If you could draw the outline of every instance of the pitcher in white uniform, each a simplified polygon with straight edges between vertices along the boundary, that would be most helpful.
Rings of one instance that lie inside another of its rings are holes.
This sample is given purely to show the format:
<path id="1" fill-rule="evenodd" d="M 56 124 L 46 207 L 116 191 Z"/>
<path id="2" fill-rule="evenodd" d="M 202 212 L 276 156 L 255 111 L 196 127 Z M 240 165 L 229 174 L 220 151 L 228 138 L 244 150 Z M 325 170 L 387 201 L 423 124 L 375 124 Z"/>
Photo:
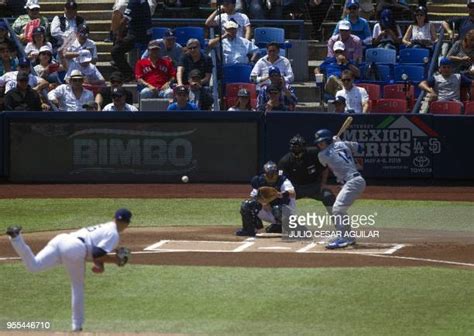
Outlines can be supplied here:
<path id="1" fill-rule="evenodd" d="M 120 233 L 124 231 L 130 223 L 132 213 L 126 209 L 120 209 L 115 212 L 114 221 L 83 228 L 75 232 L 58 234 L 35 256 L 22 237 L 20 226 L 9 227 L 6 232 L 10 237 L 11 244 L 30 272 L 37 272 L 49 269 L 60 264 L 64 265 L 70 277 L 72 298 L 72 331 L 81 331 L 84 320 L 84 291 L 85 261 L 89 260 L 94 262 L 93 272 L 99 273 L 104 271 L 103 262 L 116 262 L 115 256 L 107 254 L 113 251 L 118 245 L 120 238 Z"/>
<path id="2" fill-rule="evenodd" d="M 338 236 L 325 247 L 331 249 L 343 248 L 355 244 L 355 239 L 350 235 L 351 227 L 350 218 L 348 215 L 348 209 L 362 193 L 366 187 L 366 183 L 363 177 L 357 170 L 355 162 L 352 154 L 362 151 L 360 145 L 356 142 L 342 141 L 338 138 L 333 138 L 332 132 L 326 129 L 321 129 L 315 133 L 315 144 L 319 147 L 320 151 L 318 155 L 319 160 L 324 167 L 329 166 L 336 177 L 338 182 L 344 185 L 338 194 L 332 209 Z"/>

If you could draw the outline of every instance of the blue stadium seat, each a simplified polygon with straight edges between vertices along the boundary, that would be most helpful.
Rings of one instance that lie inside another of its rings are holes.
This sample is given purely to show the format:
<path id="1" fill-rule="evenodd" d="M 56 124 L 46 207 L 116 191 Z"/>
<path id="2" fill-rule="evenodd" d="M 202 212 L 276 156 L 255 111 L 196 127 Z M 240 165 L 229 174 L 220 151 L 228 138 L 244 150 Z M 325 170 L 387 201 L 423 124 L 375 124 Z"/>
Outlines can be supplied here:
<path id="1" fill-rule="evenodd" d="M 166 31 L 167 31 L 171 28 L 163 27 L 153 27 L 152 30 L 152 39 L 161 39 Z"/>
<path id="2" fill-rule="evenodd" d="M 367 49 L 365 53 L 365 62 L 370 63 L 374 62 L 377 64 L 396 64 L 396 51 L 391 49 L 377 48 L 370 48 L 372 49 Z"/>
<path id="3" fill-rule="evenodd" d="M 422 65 L 428 64 L 430 55 L 430 51 L 428 49 L 422 48 L 407 48 L 399 51 L 399 63 L 404 64 L 424 64 Z"/>
<path id="4" fill-rule="evenodd" d="M 403 78 L 403 74 L 406 74 L 408 76 L 406 80 L 413 82 L 420 82 L 426 79 L 425 72 L 425 67 L 421 65 L 413 65 L 399 64 L 395 66 L 394 71 L 394 76 L 395 81 L 401 82 L 405 81 Z"/>
<path id="5" fill-rule="evenodd" d="M 191 38 L 194 38 L 199 40 L 201 45 L 201 49 L 204 49 L 206 46 L 204 38 L 205 37 L 205 33 L 204 28 L 200 27 L 178 27 L 175 29 L 176 41 L 176 42 L 182 45 L 182 46 L 186 46 L 187 41 Z"/>
<path id="6" fill-rule="evenodd" d="M 374 80 L 366 77 L 367 71 L 369 64 L 362 64 L 360 67 L 361 75 L 361 79 L 365 82 L 382 83 L 380 84 L 387 83 L 393 80 L 392 70 L 392 66 L 391 65 L 383 64 L 377 64 L 376 66 L 379 79 L 380 80 Z"/>
<path id="7" fill-rule="evenodd" d="M 259 27 L 254 30 L 254 43 L 260 48 L 259 52 L 262 57 L 266 55 L 266 47 L 268 43 L 273 42 L 277 42 L 280 47 L 280 56 L 286 57 L 286 49 L 291 48 L 291 43 L 285 42 L 285 33 L 284 29 L 280 28 L 268 27 Z"/>
<path id="8" fill-rule="evenodd" d="M 255 44 L 260 47 L 266 47 L 267 43 L 274 42 L 281 43 L 285 43 L 285 33 L 284 29 L 280 28 L 263 27 L 259 27 L 254 30 L 254 36 Z"/>
<path id="9" fill-rule="evenodd" d="M 223 66 L 223 85 L 230 83 L 250 83 L 250 74 L 253 67 L 249 64 L 245 64 L 240 63 L 236 64 L 227 64 Z"/>

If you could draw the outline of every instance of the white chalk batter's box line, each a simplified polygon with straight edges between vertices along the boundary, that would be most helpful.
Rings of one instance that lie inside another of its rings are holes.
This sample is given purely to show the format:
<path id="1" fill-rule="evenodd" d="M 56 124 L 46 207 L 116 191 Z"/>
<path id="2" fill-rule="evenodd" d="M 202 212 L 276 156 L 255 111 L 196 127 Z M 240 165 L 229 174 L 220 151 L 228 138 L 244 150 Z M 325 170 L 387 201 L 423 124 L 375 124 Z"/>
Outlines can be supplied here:
<path id="1" fill-rule="evenodd" d="M 220 253 L 235 253 L 244 252 L 259 241 L 254 238 L 250 238 L 242 242 L 230 241 L 180 240 L 162 240 L 145 248 L 143 252 L 166 253 L 193 252 Z M 362 244 L 368 247 L 376 247 L 380 248 L 380 251 L 359 251 L 350 249 L 346 250 L 311 250 L 321 243 L 312 242 L 297 250 L 291 251 L 292 247 L 284 246 L 263 246 L 261 247 L 255 246 L 258 250 L 267 251 L 285 251 L 297 253 L 326 254 L 372 254 L 391 255 L 403 248 L 406 244 L 382 244 L 372 243 Z M 234 248 L 232 249 L 208 249 L 196 247 L 170 248 L 166 248 L 165 245 L 170 244 L 182 244 L 186 245 L 199 244 L 239 245 Z"/>

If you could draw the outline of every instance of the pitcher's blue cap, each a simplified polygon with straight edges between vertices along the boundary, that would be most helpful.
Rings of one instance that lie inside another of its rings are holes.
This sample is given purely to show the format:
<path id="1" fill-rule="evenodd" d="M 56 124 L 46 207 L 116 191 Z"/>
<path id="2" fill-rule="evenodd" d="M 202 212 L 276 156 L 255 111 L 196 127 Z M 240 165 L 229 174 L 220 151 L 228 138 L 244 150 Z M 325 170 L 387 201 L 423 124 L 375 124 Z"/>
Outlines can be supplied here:
<path id="1" fill-rule="evenodd" d="M 115 219 L 127 222 L 130 222 L 132 215 L 132 214 L 128 209 L 122 208 L 117 210 L 114 217 Z"/>

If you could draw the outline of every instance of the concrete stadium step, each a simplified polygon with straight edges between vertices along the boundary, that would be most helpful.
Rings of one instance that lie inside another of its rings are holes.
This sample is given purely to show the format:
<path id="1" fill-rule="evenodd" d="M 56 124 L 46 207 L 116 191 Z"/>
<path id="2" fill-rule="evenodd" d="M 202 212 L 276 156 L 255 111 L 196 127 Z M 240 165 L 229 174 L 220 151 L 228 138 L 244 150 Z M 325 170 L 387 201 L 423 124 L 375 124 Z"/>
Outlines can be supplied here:
<path id="1" fill-rule="evenodd" d="M 304 103 L 298 103 L 296 106 L 296 111 L 305 112 L 326 112 L 326 107 L 320 103 L 318 102 L 306 102 Z"/>
<path id="2" fill-rule="evenodd" d="M 293 83 L 292 86 L 295 90 L 295 94 L 298 98 L 298 102 L 304 103 L 309 102 L 314 102 L 319 101 L 318 95 L 317 97 L 318 91 L 315 82 L 307 82 Z"/>
<path id="3" fill-rule="evenodd" d="M 87 24 L 89 27 L 91 32 L 108 32 L 110 29 L 111 20 L 110 19 L 111 15 L 110 13 L 108 19 L 102 20 L 91 20 L 87 22 Z"/>
<path id="4" fill-rule="evenodd" d="M 89 38 L 98 43 L 98 42 L 102 42 L 105 38 L 109 37 L 109 32 L 107 31 L 96 31 L 92 32 L 92 30 L 89 35 Z"/>
<path id="5" fill-rule="evenodd" d="M 464 0 L 450 0 L 449 3 L 452 4 L 461 4 L 466 5 L 466 1 Z M 446 0 L 431 0 L 430 2 L 433 4 L 446 4 Z"/>
<path id="6" fill-rule="evenodd" d="M 78 12 L 80 16 L 82 16 L 86 21 L 99 20 L 109 20 L 109 23 L 112 15 L 112 11 L 110 10 L 92 10 L 86 9 L 88 10 L 80 11 Z M 49 18 L 52 18 L 56 16 L 60 16 L 64 14 L 63 10 L 59 11 L 42 11 L 42 14 Z"/>
<path id="7" fill-rule="evenodd" d="M 80 6 L 83 4 L 89 4 L 106 3 L 111 4 L 113 5 L 115 1 L 113 0 L 76 0 L 76 3 Z M 40 3 L 41 6 L 48 3 L 60 3 L 62 7 L 63 6 L 64 6 L 65 1 L 53 0 L 41 0 Z"/>
<path id="8" fill-rule="evenodd" d="M 462 14 L 467 15 L 467 9 L 466 2 L 463 2 L 463 4 L 428 4 L 428 12 L 430 16 L 434 13 L 445 13 L 446 16 L 449 12 L 450 13 Z"/>
<path id="9" fill-rule="evenodd" d="M 468 16 L 468 13 L 466 12 L 461 13 L 453 12 L 430 12 L 429 15 L 431 20 L 434 21 L 438 21 L 447 20 L 453 17 L 459 17 Z"/>
<path id="10" fill-rule="evenodd" d="M 85 10 L 111 10 L 115 1 L 108 0 L 108 2 L 96 2 L 96 1 L 85 4 L 85 3 L 78 2 L 79 11 L 81 16 L 84 8 L 88 8 Z M 63 10 L 65 1 L 46 2 L 46 3 L 42 0 L 41 1 L 41 12 L 43 13 L 53 11 Z"/>
<path id="11" fill-rule="evenodd" d="M 111 61 L 111 56 L 110 52 L 98 52 L 98 57 L 100 61 L 107 62 Z"/>
<path id="12" fill-rule="evenodd" d="M 97 47 L 98 52 L 102 53 L 106 53 L 106 52 L 110 53 L 111 49 L 112 49 L 113 45 L 114 44 L 110 43 L 103 42 L 103 38 L 102 40 L 95 40 Z"/>

